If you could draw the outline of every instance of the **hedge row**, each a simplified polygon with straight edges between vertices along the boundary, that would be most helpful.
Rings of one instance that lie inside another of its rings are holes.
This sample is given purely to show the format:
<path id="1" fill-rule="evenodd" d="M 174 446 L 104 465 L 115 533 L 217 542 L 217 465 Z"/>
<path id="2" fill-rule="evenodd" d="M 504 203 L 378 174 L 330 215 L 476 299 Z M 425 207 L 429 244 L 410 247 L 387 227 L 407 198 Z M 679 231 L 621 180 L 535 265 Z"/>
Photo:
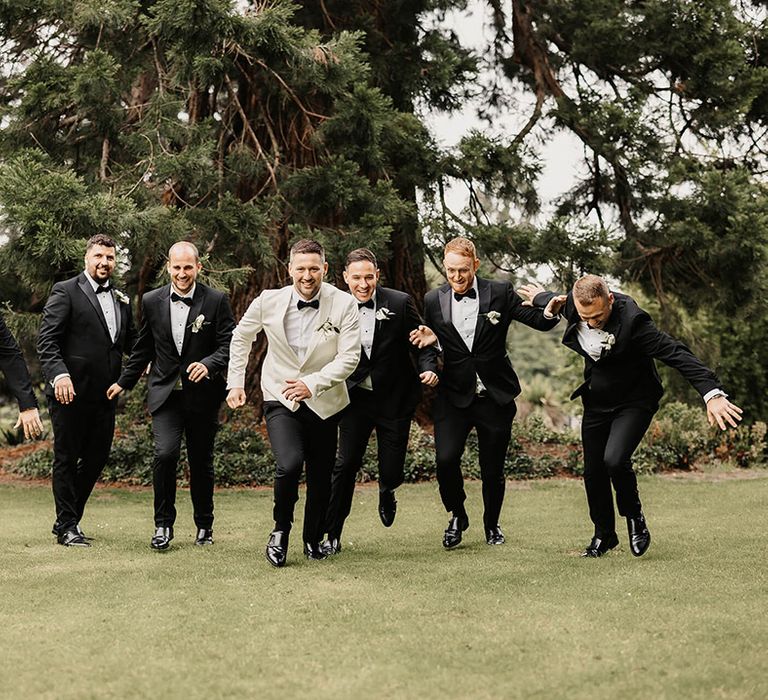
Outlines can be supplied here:
<path id="1" fill-rule="evenodd" d="M 635 456 L 635 469 L 640 473 L 651 473 L 670 469 L 689 470 L 702 461 L 729 461 L 741 467 L 762 466 L 766 455 L 766 424 L 760 423 L 724 433 L 709 427 L 701 407 L 693 407 L 678 403 L 670 403 L 659 412 Z M 522 421 L 514 421 L 512 440 L 505 464 L 507 478 L 526 479 L 566 475 L 579 476 L 582 472 L 581 445 L 575 432 L 556 432 L 546 427 L 541 416 L 535 412 Z M 223 486 L 272 484 L 274 475 L 274 462 L 268 442 L 256 427 L 253 413 L 228 411 L 216 439 L 214 466 L 217 485 Z M 118 420 L 118 428 L 111 455 L 102 476 L 103 481 L 150 485 L 153 443 L 151 428 L 139 396 L 133 396 Z M 405 468 L 406 482 L 417 482 L 435 478 L 434 441 L 431 433 L 413 424 Z M 5 467 L 7 471 L 32 478 L 50 477 L 52 458 L 51 449 L 40 449 Z M 463 471 L 468 478 L 480 478 L 476 436 L 471 433 L 463 460 Z M 372 437 L 359 481 L 368 481 L 377 479 L 376 444 Z M 179 476 L 184 481 L 188 472 L 187 460 L 183 456 L 179 466 Z"/>

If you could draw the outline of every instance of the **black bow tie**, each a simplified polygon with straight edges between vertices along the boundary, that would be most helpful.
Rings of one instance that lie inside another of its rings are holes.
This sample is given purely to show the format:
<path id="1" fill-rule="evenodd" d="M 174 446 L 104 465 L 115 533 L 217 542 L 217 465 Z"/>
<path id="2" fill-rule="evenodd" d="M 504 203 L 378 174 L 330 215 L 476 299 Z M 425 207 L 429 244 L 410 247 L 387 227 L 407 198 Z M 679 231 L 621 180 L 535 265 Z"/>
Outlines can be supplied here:
<path id="1" fill-rule="evenodd" d="M 302 310 L 305 308 L 310 307 L 315 309 L 319 309 L 319 299 L 314 299 L 316 300 L 308 301 L 298 300 L 297 305 L 298 310 Z"/>
<path id="2" fill-rule="evenodd" d="M 454 297 L 456 301 L 460 301 L 465 298 L 475 299 L 477 295 L 475 289 L 471 287 L 467 292 L 463 293 L 454 292 Z"/>
<path id="3" fill-rule="evenodd" d="M 106 293 L 111 291 L 111 287 L 109 285 L 105 285 L 103 286 L 97 286 L 95 292 L 97 295 L 101 293 Z"/>
<path id="4" fill-rule="evenodd" d="M 172 302 L 181 302 L 189 307 L 193 306 L 192 305 L 193 301 L 191 297 L 184 297 L 180 296 L 174 292 L 172 292 L 171 297 Z"/>
<path id="5" fill-rule="evenodd" d="M 363 308 L 374 309 L 375 304 L 374 303 L 373 299 L 372 298 L 365 302 L 358 302 L 358 309 Z"/>

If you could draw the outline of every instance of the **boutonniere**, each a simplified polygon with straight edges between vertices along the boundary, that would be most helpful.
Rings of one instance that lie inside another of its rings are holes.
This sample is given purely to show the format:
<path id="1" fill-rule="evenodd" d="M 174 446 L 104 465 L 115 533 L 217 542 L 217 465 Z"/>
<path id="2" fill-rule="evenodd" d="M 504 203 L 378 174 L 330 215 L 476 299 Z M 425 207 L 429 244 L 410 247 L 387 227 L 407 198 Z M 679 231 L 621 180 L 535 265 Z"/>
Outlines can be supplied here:
<path id="1" fill-rule="evenodd" d="M 327 320 L 316 329 L 316 332 L 321 332 L 327 335 L 335 332 L 335 333 L 339 334 L 340 332 L 339 328 L 333 325 L 330 319 L 325 319 Z"/>
<path id="2" fill-rule="evenodd" d="M 481 315 L 484 316 L 491 325 L 498 325 L 501 315 L 498 311 L 493 310 Z"/>
<path id="3" fill-rule="evenodd" d="M 611 350 L 615 343 L 615 335 L 608 333 L 601 341 L 601 357 L 605 357 Z"/>
<path id="4" fill-rule="evenodd" d="M 208 325 L 209 322 L 205 322 L 205 317 L 203 314 L 199 314 L 190 325 L 191 331 L 193 333 L 198 333 L 203 326 L 204 325 Z"/>
<path id="5" fill-rule="evenodd" d="M 394 317 L 396 314 L 387 308 L 386 307 L 382 307 L 377 310 L 375 316 L 375 321 L 386 321 Z"/>
<path id="6" fill-rule="evenodd" d="M 129 304 L 130 302 L 129 298 L 122 292 L 116 289 L 114 291 L 115 298 L 119 301 L 125 304 Z"/>

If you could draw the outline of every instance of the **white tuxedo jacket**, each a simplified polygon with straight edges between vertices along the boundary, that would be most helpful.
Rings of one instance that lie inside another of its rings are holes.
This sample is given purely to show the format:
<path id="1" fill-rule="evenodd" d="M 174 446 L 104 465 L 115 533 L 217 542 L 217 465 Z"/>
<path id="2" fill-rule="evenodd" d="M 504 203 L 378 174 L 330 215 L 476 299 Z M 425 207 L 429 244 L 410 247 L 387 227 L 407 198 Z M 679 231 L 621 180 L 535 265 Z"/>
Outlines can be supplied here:
<path id="1" fill-rule="evenodd" d="M 261 386 L 264 400 L 278 401 L 294 412 L 301 403 L 288 400 L 282 393 L 287 379 L 301 379 L 313 395 L 304 403 L 321 418 L 326 419 L 344 408 L 350 402 L 345 381 L 358 365 L 361 346 L 357 303 L 352 296 L 324 282 L 320 291 L 317 323 L 302 363 L 288 343 L 285 333 L 284 320 L 292 297 L 293 285 L 274 290 L 265 290 L 251 303 L 235 329 L 231 340 L 227 388 L 243 388 L 245 383 L 245 371 L 252 344 L 260 331 L 264 330 L 269 343 L 261 374 Z"/>

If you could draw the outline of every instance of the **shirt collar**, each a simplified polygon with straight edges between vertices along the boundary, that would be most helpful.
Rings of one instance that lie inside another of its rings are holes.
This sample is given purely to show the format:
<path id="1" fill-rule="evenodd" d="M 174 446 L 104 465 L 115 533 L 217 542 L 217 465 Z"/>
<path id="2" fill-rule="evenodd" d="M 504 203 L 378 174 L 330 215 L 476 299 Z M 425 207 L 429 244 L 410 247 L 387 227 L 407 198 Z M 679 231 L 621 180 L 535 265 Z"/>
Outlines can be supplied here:
<path id="1" fill-rule="evenodd" d="M 171 292 L 174 293 L 183 298 L 193 298 L 196 287 L 196 281 L 188 293 L 184 294 L 180 293 L 171 282 Z"/>
<path id="2" fill-rule="evenodd" d="M 98 282 L 89 274 L 87 270 L 84 270 L 84 274 L 89 282 L 92 288 L 95 292 L 97 288 L 103 286 Z M 111 281 L 107 280 L 104 284 L 107 286 L 111 286 Z"/>
<path id="3" fill-rule="evenodd" d="M 292 304 L 296 304 L 299 301 L 308 302 L 306 303 L 312 302 L 320 299 L 321 289 L 311 298 L 306 301 L 298 292 L 294 286 L 292 289 Z"/>

